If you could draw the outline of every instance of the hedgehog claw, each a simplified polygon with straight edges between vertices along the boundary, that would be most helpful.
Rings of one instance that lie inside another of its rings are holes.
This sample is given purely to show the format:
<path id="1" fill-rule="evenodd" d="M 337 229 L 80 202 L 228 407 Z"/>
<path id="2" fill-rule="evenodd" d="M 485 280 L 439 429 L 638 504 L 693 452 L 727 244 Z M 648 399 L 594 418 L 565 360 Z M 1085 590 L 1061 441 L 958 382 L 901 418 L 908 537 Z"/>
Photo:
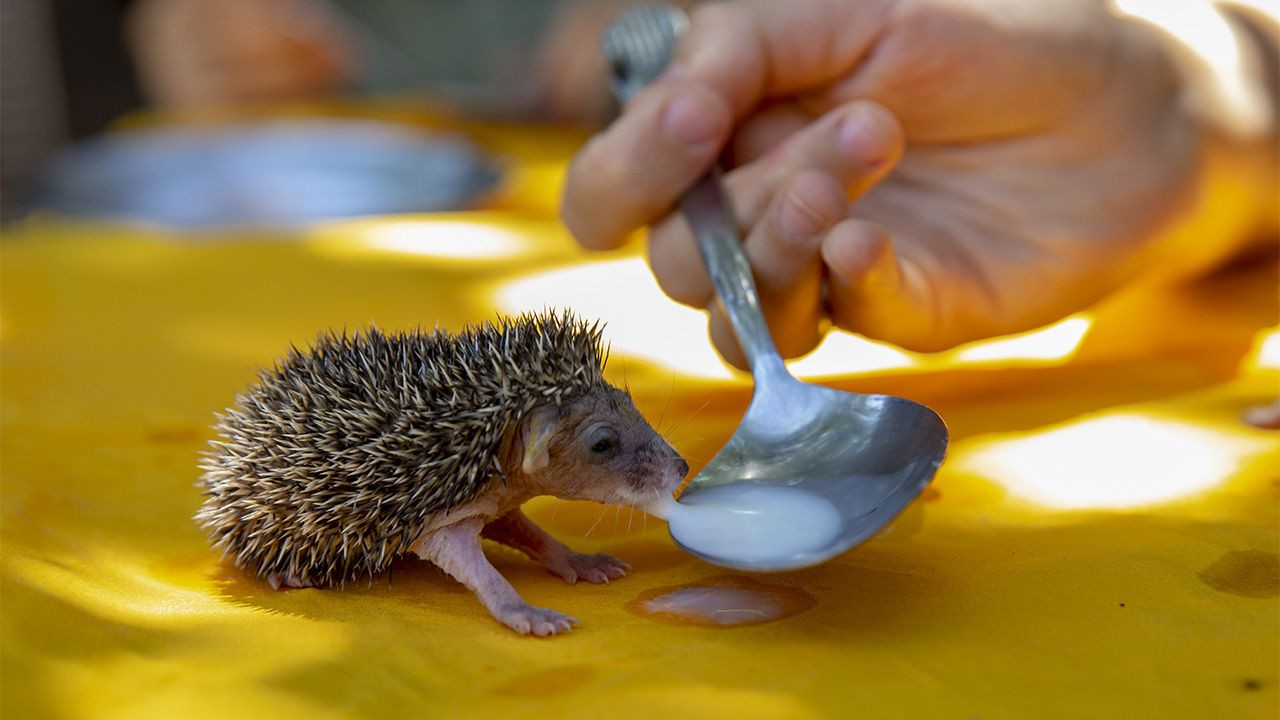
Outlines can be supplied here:
<path id="1" fill-rule="evenodd" d="M 631 568 L 630 565 L 610 555 L 604 554 L 597 554 L 593 555 L 577 553 L 570 553 L 564 558 L 576 579 L 598 584 L 607 584 L 612 580 L 624 577 Z"/>
<path id="2" fill-rule="evenodd" d="M 526 604 L 505 606 L 494 613 L 498 620 L 520 634 L 530 634 L 540 637 L 545 637 L 566 632 L 579 623 L 576 619 L 547 608 L 540 608 Z"/>

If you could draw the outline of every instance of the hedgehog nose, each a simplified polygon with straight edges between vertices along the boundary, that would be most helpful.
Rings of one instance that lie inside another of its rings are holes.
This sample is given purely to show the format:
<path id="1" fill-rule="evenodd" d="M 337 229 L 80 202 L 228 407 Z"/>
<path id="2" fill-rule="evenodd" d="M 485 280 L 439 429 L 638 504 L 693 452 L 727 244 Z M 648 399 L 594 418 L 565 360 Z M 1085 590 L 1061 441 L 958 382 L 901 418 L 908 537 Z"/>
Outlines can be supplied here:
<path id="1" fill-rule="evenodd" d="M 682 478 L 686 477 L 690 469 L 688 463 L 684 459 L 680 458 L 677 463 L 676 470 L 680 477 Z"/>

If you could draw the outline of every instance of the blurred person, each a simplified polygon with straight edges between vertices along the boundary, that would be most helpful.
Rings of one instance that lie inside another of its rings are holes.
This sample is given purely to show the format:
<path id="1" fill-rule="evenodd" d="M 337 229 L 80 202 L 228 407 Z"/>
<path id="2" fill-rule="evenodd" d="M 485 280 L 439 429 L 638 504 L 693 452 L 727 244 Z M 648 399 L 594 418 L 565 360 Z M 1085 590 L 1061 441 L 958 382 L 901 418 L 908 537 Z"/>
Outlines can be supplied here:
<path id="1" fill-rule="evenodd" d="M 415 92 L 450 102 L 466 113 L 563 121 L 601 119 L 609 107 L 598 50 L 599 32 L 624 3 L 619 0 L 476 0 L 467 3 L 424 0 L 103 0 L 86 4 L 68 0 L 4 0 L 0 10 L 0 214 L 13 219 L 30 204 L 27 192 L 49 159 L 68 144 L 94 136 L 121 117 L 148 106 L 163 111 L 230 109 L 297 101 L 322 101 L 340 96 Z"/>
<path id="2" fill-rule="evenodd" d="M 572 162 L 561 214 L 580 242 L 588 248 L 613 249 L 647 225 L 650 265 L 666 294 L 708 312 L 712 339 L 726 359 L 741 367 L 745 364 L 686 224 L 672 209 L 681 192 L 720 161 L 771 332 L 785 357 L 812 350 L 830 324 L 914 350 L 936 351 L 986 337 L 1032 329 L 1082 309 L 1128 281 L 1156 273 L 1202 271 L 1277 229 L 1277 29 L 1274 15 L 1230 3 L 1078 0 L 801 0 L 793 2 L 744 1 L 699 7 L 665 76 L 630 102 L 616 121 L 586 145 Z M 1237 217 L 1217 218 L 1223 232 L 1174 246 L 1167 240 L 1202 217 L 1204 190 L 1226 173 L 1238 189 Z"/>
<path id="3" fill-rule="evenodd" d="M 0 3 L 0 219 L 13 219 L 24 205 L 26 184 L 50 156 L 67 143 L 96 134 L 119 117 L 136 109 L 141 102 L 121 32 L 126 6 L 125 0 L 102 0 L 90 3 L 64 0 L 5 0 Z"/>
<path id="4" fill-rule="evenodd" d="M 114 23 L 98 22 L 95 38 L 126 36 L 144 98 L 159 119 L 180 120 L 182 116 L 221 117 L 225 122 L 195 129 L 183 122 L 162 122 L 98 138 L 55 154 L 56 138 L 32 156 L 28 206 L 77 215 L 141 220 L 171 227 L 282 227 L 330 217 L 465 208 L 491 185 L 497 168 L 483 152 L 459 138 L 410 131 L 396 124 L 351 118 L 280 118 L 282 105 L 355 107 L 350 100 L 402 95 L 443 105 L 470 119 L 590 121 L 610 108 L 598 47 L 600 32 L 626 2 L 615 0 L 474 0 L 464 3 L 435 0 L 133 0 Z M 32 117 L 31 128 L 55 127 L 58 123 Z M 71 88 L 78 95 L 92 95 L 91 85 Z"/>
<path id="5" fill-rule="evenodd" d="M 609 101 L 599 43 L 604 28 L 628 2 L 614 0 L 350 0 L 139 0 L 129 19 L 128 36 L 147 96 L 161 109 L 192 110 L 239 107 L 294 100 L 313 101 L 351 93 L 414 93 L 445 101 L 471 115 L 588 122 L 602 118 Z"/>

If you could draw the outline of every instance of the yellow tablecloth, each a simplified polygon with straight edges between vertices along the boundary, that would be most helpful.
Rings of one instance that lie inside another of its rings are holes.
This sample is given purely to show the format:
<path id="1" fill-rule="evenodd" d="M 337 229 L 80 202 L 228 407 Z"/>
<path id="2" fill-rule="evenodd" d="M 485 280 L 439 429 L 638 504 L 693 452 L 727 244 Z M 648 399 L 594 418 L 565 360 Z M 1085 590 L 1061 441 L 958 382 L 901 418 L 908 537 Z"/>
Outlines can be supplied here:
<path id="1" fill-rule="evenodd" d="M 1140 288 L 1040 332 L 927 358 L 837 335 L 796 370 L 843 388 L 906 395 L 937 408 L 954 433 L 950 455 L 933 486 L 885 534 L 820 567 L 760 579 L 811 593 L 815 607 L 779 622 L 726 629 L 672 626 L 630 613 L 624 605 L 646 590 L 730 574 L 678 552 L 659 521 L 627 511 L 539 498 L 529 514 L 578 550 L 611 552 L 635 565 L 632 576 L 605 586 L 568 586 L 515 554 L 492 547 L 493 560 L 529 601 L 579 617 L 582 628 L 548 641 L 519 637 L 495 623 L 469 594 L 436 569 L 410 558 L 366 587 L 278 592 L 219 562 L 190 518 L 198 504 L 195 463 L 213 416 L 278 353 L 328 327 L 459 325 L 522 309 L 561 304 L 609 322 L 612 378 L 629 383 L 640 407 L 698 467 L 713 455 L 746 407 L 750 384 L 721 366 L 707 345 L 699 316 L 663 300 L 636 253 L 583 257 L 547 213 L 513 202 L 487 212 L 332 224 L 288 236 L 175 236 L 152 230 L 38 218 L 5 231 L 0 332 L 2 359 L 2 710 L 5 718 L 452 717 L 866 718 L 1276 717 L 1280 669 L 1279 436 L 1239 423 L 1241 410 L 1280 391 L 1274 257 L 1178 288 Z"/>

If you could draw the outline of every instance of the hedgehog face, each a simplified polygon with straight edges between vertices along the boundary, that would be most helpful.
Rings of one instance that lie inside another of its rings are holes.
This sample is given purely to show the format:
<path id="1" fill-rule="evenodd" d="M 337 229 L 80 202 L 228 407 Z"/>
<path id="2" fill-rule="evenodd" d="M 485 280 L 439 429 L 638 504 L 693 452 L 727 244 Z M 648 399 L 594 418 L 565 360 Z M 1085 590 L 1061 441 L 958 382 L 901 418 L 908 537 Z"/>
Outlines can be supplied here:
<path id="1" fill-rule="evenodd" d="M 531 414 L 530 426 L 526 433 L 526 462 L 529 447 L 535 447 L 540 426 L 547 439 L 545 465 L 535 473 L 542 491 L 564 498 L 592 500 L 605 503 L 616 502 L 644 506 L 666 493 L 668 497 L 688 472 L 688 463 L 642 418 L 626 392 L 610 387 L 603 390 L 580 395 L 559 408 L 543 407 Z M 535 456 L 535 465 L 542 459 Z"/>

